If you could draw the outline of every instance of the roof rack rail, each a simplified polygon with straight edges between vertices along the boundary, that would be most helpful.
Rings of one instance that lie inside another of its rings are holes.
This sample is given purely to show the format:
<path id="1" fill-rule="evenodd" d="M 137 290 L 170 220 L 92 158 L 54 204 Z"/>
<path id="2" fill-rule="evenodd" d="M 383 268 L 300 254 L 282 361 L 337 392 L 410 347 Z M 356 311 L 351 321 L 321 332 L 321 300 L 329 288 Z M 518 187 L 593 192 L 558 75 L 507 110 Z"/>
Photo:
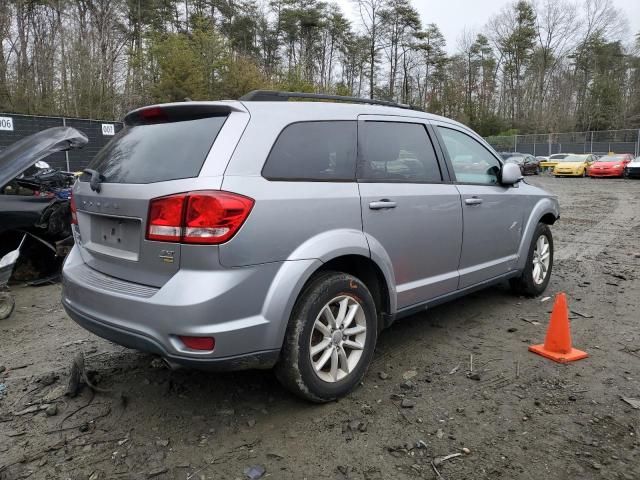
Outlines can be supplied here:
<path id="1" fill-rule="evenodd" d="M 362 98 L 358 97 L 333 95 L 295 92 L 264 90 L 255 90 L 246 94 L 239 98 L 240 101 L 287 101 L 293 98 L 320 100 L 328 100 L 336 102 L 358 103 L 393 107 L 407 109 L 414 109 L 411 105 L 404 104 L 388 101 Z"/>

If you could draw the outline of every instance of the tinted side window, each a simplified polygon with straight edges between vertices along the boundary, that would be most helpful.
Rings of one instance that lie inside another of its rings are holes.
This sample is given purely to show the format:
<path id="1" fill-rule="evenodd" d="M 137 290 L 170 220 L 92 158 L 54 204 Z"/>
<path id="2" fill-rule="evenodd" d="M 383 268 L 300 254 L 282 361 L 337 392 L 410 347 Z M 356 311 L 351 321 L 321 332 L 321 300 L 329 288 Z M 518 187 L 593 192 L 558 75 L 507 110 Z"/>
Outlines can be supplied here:
<path id="1" fill-rule="evenodd" d="M 442 182 L 442 177 L 435 151 L 424 125 L 420 124 L 393 122 L 366 121 L 362 128 L 361 143 L 362 153 L 358 171 L 358 178 L 363 180 L 376 181 L 417 182 Z"/>
<path id="2" fill-rule="evenodd" d="M 346 181 L 355 179 L 355 165 L 357 138 L 357 123 L 353 121 L 317 121 L 291 124 L 284 129 L 276 141 L 266 161 L 262 173 L 265 178 L 275 180 Z"/>
<path id="3" fill-rule="evenodd" d="M 457 181 L 460 182 L 491 185 L 500 183 L 498 181 L 501 166 L 498 160 L 481 144 L 471 137 L 459 131 L 443 127 L 438 127 L 440 133 L 443 139 L 445 147 L 450 157 Z"/>

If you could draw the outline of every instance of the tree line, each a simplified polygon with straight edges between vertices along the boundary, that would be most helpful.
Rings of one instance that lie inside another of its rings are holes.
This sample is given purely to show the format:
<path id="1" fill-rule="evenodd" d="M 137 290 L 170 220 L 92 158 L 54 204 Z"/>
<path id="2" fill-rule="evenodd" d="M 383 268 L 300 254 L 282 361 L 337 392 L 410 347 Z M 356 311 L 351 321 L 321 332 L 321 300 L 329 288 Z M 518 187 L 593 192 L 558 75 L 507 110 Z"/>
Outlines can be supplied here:
<path id="1" fill-rule="evenodd" d="M 358 19 L 350 20 L 336 3 L 317 0 L 6 0 L 0 3 L 0 110 L 5 112 L 113 119 L 140 105 L 171 101 L 236 98 L 253 89 L 262 88 L 361 96 L 402 102 L 462 121 L 485 135 L 516 131 L 523 133 L 640 127 L 640 33 L 634 42 L 624 42 L 626 18 L 609 0 L 522 0 L 505 4 L 480 31 L 462 30 L 455 44 L 448 46 L 438 26 L 421 17 L 410 0 L 351 0 Z"/>

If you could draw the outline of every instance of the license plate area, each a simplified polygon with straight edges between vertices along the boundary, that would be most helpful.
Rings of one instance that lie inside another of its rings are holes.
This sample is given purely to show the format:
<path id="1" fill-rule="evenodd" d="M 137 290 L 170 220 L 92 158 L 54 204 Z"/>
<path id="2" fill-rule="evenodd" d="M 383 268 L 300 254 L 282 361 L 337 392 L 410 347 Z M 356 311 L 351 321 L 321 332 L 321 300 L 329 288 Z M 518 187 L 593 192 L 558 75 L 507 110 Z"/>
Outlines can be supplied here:
<path id="1" fill-rule="evenodd" d="M 141 221 L 137 219 L 96 215 L 91 215 L 91 227 L 90 242 L 85 242 L 83 247 L 95 253 L 116 257 L 126 260 L 133 261 L 138 261 L 140 252 L 140 243 Z"/>

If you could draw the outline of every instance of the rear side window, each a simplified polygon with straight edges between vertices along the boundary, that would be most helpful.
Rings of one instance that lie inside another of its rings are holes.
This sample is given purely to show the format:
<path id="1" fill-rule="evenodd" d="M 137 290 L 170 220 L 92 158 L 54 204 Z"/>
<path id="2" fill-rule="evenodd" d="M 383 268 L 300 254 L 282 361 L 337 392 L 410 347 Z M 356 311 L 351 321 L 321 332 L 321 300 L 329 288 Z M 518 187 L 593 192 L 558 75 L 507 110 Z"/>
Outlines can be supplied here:
<path id="1" fill-rule="evenodd" d="M 143 184 L 194 177 L 198 175 L 213 144 L 226 119 L 225 115 L 173 122 L 135 125 L 124 128 L 98 153 L 88 167 L 97 171 L 105 176 L 103 183 L 122 183 Z M 83 175 L 81 180 L 88 181 L 87 175 Z"/>
<path id="2" fill-rule="evenodd" d="M 361 139 L 362 157 L 359 164 L 358 178 L 365 181 L 388 182 L 418 182 L 437 183 L 442 181 L 442 175 L 433 146 L 424 125 L 411 123 L 368 121 L 364 123 Z"/>
<path id="3" fill-rule="evenodd" d="M 355 175 L 357 132 L 357 123 L 353 121 L 319 121 L 317 122 L 302 122 L 289 125 L 282 131 L 275 143 L 266 161 L 262 174 L 266 178 L 272 180 L 329 181 L 354 181 Z"/>

